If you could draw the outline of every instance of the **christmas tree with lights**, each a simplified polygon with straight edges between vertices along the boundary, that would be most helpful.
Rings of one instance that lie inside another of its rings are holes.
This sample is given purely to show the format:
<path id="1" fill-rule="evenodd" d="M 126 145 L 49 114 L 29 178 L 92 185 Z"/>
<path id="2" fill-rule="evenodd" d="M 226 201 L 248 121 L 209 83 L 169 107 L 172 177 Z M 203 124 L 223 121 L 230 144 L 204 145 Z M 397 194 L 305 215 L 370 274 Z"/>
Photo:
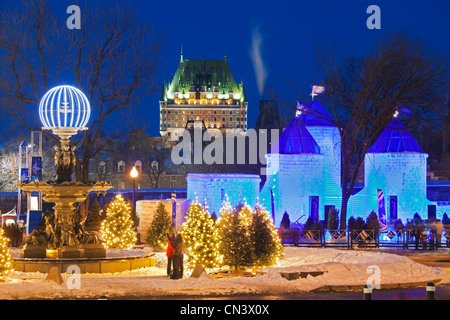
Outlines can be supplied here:
<path id="1" fill-rule="evenodd" d="M 253 211 L 252 216 L 252 220 L 249 227 L 252 240 L 254 247 L 254 264 L 259 267 L 275 265 L 283 255 L 283 247 L 272 221 L 264 208 L 259 205 L 257 205 Z"/>
<path id="2" fill-rule="evenodd" d="M 156 210 L 156 212 L 151 224 L 147 232 L 147 235 L 145 241 L 151 246 L 155 249 L 160 251 L 164 249 L 167 245 L 167 233 L 174 233 L 174 229 L 172 225 L 172 217 L 166 209 L 163 202 L 160 201 Z"/>
<path id="3" fill-rule="evenodd" d="M 4 236 L 4 232 L 3 228 L 0 228 L 0 276 L 4 276 L 8 274 L 12 271 L 12 260 L 10 252 L 8 246 L 9 240 L 8 238 Z"/>
<path id="4" fill-rule="evenodd" d="M 221 210 L 221 215 L 218 221 L 219 239 L 219 251 L 222 256 L 223 254 L 223 263 L 237 270 L 241 267 L 251 267 L 254 263 L 254 246 L 249 228 L 252 220 L 252 212 L 249 206 L 240 204 L 233 210 L 226 200 Z"/>
<path id="5" fill-rule="evenodd" d="M 100 230 L 101 239 L 106 249 L 107 248 L 126 249 L 130 249 L 133 247 L 137 240 L 136 234 L 133 221 L 131 217 L 131 206 L 125 202 L 119 193 L 111 204 L 108 206 L 106 218 L 102 222 Z"/>
<path id="6" fill-rule="evenodd" d="M 194 200 L 189 207 L 186 220 L 181 227 L 181 231 L 186 251 L 187 259 L 187 263 L 193 266 L 200 264 L 206 268 L 212 268 L 220 266 L 221 262 L 221 258 L 218 251 L 218 245 L 217 230 L 214 225 L 214 222 L 207 209 L 202 206 L 197 200 Z"/>

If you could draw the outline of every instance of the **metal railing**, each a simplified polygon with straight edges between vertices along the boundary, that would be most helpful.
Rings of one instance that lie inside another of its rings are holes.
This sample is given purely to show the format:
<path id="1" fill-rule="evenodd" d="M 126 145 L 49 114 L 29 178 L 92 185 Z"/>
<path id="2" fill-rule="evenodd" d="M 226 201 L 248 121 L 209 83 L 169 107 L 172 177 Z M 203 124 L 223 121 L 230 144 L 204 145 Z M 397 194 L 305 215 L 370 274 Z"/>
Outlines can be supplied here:
<path id="1" fill-rule="evenodd" d="M 440 235 L 436 235 L 429 229 L 425 229 L 419 234 L 415 229 L 398 230 L 400 231 L 391 230 L 385 233 L 381 233 L 377 230 L 359 230 L 355 229 L 348 231 L 321 229 L 309 230 L 297 228 L 290 228 L 283 230 L 279 229 L 279 234 L 283 245 L 287 245 L 309 247 L 329 247 L 353 249 L 354 248 L 378 248 L 383 247 L 405 249 L 434 249 L 444 247 L 450 247 L 450 231 L 444 232 Z"/>

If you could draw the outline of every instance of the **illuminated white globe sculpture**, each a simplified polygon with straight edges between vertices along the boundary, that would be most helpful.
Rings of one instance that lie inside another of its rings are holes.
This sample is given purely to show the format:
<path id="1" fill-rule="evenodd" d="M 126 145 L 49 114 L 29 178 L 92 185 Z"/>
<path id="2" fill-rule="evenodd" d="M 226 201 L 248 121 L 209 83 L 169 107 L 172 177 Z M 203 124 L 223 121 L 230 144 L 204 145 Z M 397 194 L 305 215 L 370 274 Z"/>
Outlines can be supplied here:
<path id="1" fill-rule="evenodd" d="M 87 130 L 86 126 L 89 120 L 91 108 L 88 99 L 79 89 L 67 85 L 63 85 L 51 89 L 44 95 L 39 105 L 39 115 L 43 125 L 42 129 L 51 131 L 60 138 L 60 146 L 54 145 L 55 152 L 55 165 L 57 169 L 58 182 L 71 181 L 72 170 L 76 163 L 75 146 L 70 145 L 70 137 L 81 130 Z"/>
<path id="2" fill-rule="evenodd" d="M 75 134 L 80 130 L 87 130 L 86 126 L 89 120 L 91 110 L 89 101 L 85 95 L 78 89 L 72 86 L 67 85 L 63 85 L 52 88 L 44 95 L 39 106 L 39 114 L 44 130 L 51 130 L 62 138 L 68 136 L 67 138 Z"/>

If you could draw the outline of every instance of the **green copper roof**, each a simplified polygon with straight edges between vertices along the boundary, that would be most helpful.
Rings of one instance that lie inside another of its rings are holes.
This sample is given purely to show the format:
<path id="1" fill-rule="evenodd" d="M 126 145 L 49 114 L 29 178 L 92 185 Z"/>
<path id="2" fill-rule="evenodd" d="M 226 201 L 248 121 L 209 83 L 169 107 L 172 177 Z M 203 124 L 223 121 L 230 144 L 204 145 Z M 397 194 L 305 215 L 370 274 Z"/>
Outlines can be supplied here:
<path id="1" fill-rule="evenodd" d="M 184 59 L 182 56 L 175 74 L 169 84 L 163 88 L 162 99 L 172 100 L 176 92 L 183 94 L 191 92 L 196 92 L 217 93 L 220 99 L 228 99 L 229 94 L 233 93 L 234 99 L 239 100 L 246 101 L 245 93 L 243 84 L 237 84 L 233 76 L 226 60 L 208 60 L 204 59 L 196 60 Z"/>

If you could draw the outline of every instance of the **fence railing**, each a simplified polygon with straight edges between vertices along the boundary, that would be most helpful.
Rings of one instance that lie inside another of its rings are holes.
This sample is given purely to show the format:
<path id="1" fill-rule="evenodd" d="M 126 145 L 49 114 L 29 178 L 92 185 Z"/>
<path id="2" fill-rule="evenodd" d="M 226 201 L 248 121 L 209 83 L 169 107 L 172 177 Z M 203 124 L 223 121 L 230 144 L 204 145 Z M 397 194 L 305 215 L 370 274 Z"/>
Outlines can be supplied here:
<path id="1" fill-rule="evenodd" d="M 326 229 L 308 230 L 304 230 L 296 228 L 291 228 L 287 229 L 277 229 L 283 245 L 287 245 L 313 247 L 327 247 L 346 248 L 350 249 L 357 248 L 374 248 L 385 247 L 405 249 L 433 249 L 443 247 L 450 247 L 450 230 L 438 235 L 432 232 L 431 229 L 424 229 L 420 234 L 417 230 L 409 229 L 398 231 L 389 231 L 385 233 L 379 233 L 378 230 L 358 230 L 354 229 L 349 231 L 331 230 Z"/>

